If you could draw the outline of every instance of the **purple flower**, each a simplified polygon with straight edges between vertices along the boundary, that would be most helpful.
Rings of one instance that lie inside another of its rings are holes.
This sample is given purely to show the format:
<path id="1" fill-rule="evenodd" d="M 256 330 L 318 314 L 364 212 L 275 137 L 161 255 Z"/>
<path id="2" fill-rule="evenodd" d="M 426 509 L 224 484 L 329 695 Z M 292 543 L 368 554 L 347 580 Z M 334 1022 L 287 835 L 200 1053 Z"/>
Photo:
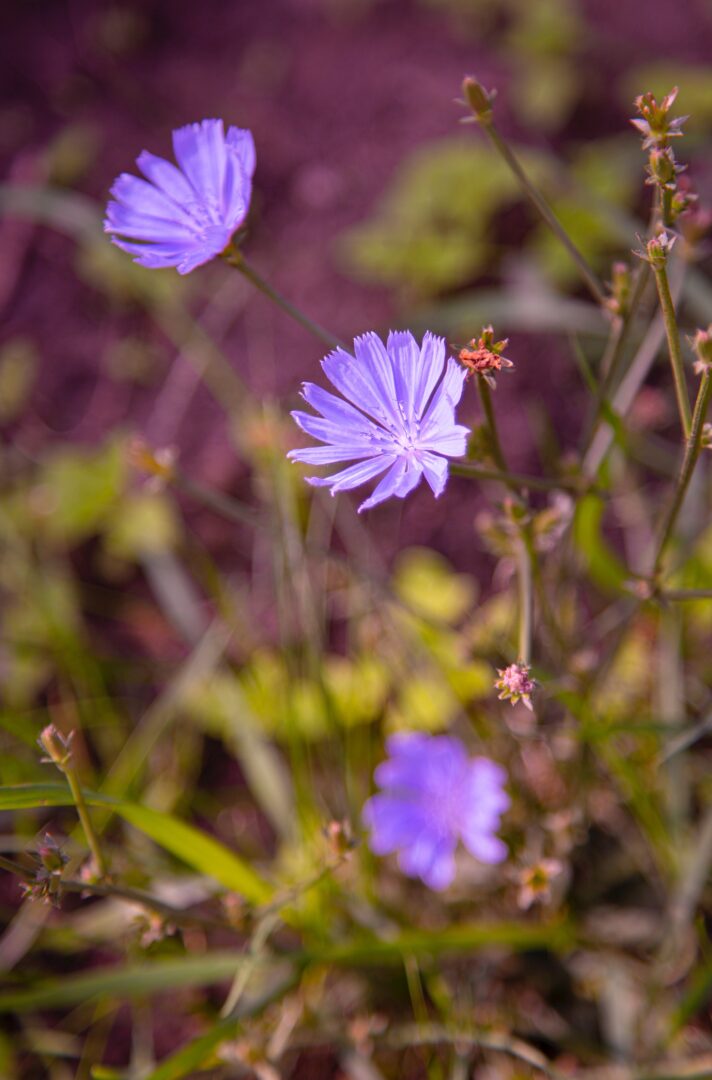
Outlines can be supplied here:
<path id="1" fill-rule="evenodd" d="M 468 429 L 455 423 L 455 408 L 461 396 L 466 372 L 452 357 L 445 362 L 445 340 L 426 332 L 420 347 L 410 332 L 390 332 L 386 347 L 373 331 L 355 339 L 355 358 L 339 348 L 322 360 L 323 372 L 347 401 L 311 383 L 303 384 L 303 397 L 321 416 L 298 411 L 291 413 L 296 422 L 307 433 L 327 445 L 290 451 L 290 459 L 316 465 L 353 461 L 358 462 L 326 478 L 309 478 L 310 484 L 331 487 L 331 494 L 357 487 L 385 472 L 372 495 L 359 506 L 359 513 L 393 496 L 402 498 L 417 486 L 423 474 L 436 497 L 443 492 L 448 476 L 447 458 L 465 454 Z"/>
<path id="2" fill-rule="evenodd" d="M 222 120 L 209 119 L 182 127 L 173 132 L 173 145 L 178 167 L 144 150 L 136 160 L 146 180 L 123 172 L 110 190 L 115 201 L 109 202 L 104 227 L 118 246 L 136 257 L 134 261 L 143 266 L 154 268 L 175 266 L 181 274 L 186 274 L 222 252 L 246 216 L 249 207 L 255 160 L 254 142 L 250 132 L 230 126 L 225 136 Z"/>
<path id="3" fill-rule="evenodd" d="M 455 874 L 454 852 L 460 839 L 471 854 L 483 863 L 498 863 L 507 856 L 507 848 L 495 834 L 502 814 L 511 802 L 503 787 L 507 775 L 501 767 L 485 757 L 469 758 L 462 743 L 453 736 L 430 736 L 419 732 L 394 735 L 387 742 L 388 759 L 377 767 L 374 778 L 382 790 L 365 803 L 362 818 L 371 831 L 370 846 L 376 855 L 398 852 L 399 865 L 406 874 L 421 878 L 431 889 L 442 890 L 452 882 Z"/>

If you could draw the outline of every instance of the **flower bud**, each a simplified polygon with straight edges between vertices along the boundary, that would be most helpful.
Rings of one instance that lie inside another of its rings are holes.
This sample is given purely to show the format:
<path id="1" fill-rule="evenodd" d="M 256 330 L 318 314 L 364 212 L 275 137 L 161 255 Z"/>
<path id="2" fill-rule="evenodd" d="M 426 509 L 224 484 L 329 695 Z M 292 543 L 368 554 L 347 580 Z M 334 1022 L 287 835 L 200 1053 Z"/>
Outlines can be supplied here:
<path id="1" fill-rule="evenodd" d="M 712 324 L 705 330 L 699 329 L 690 343 L 696 356 L 694 367 L 694 372 L 701 375 L 712 368 Z"/>
<path id="2" fill-rule="evenodd" d="M 53 723 L 44 728 L 39 737 L 38 742 L 40 748 L 44 750 L 47 756 L 41 760 L 47 763 L 52 763 L 62 770 L 71 760 L 71 744 L 73 736 L 72 731 L 65 737 Z"/>
<path id="3" fill-rule="evenodd" d="M 612 279 L 610 285 L 611 294 L 606 303 L 607 308 L 616 315 L 623 316 L 627 313 L 631 289 L 631 271 L 629 265 L 619 260 L 612 265 Z"/>
<path id="4" fill-rule="evenodd" d="M 55 873 L 60 872 L 68 861 L 68 857 L 63 853 L 54 837 L 49 833 L 45 833 L 41 840 L 37 846 L 37 853 L 44 869 L 50 873 Z"/>
<path id="5" fill-rule="evenodd" d="M 495 683 L 495 688 L 500 691 L 499 700 L 509 700 L 513 706 L 521 700 L 524 705 L 533 712 L 530 696 L 536 687 L 536 682 L 530 676 L 530 669 L 528 665 L 515 662 L 504 669 L 498 669 L 499 679 Z"/>
<path id="6" fill-rule="evenodd" d="M 650 152 L 647 170 L 649 175 L 646 183 L 655 184 L 664 189 L 674 191 L 676 186 L 676 176 L 686 168 L 678 164 L 670 147 L 660 148 L 654 147 Z"/>
<path id="7" fill-rule="evenodd" d="M 135 437 L 128 444 L 128 455 L 129 463 L 137 470 L 148 474 L 156 484 L 162 486 L 173 481 L 175 474 L 175 467 L 177 452 L 174 447 L 163 447 L 154 451 L 142 437 Z"/>
<path id="8" fill-rule="evenodd" d="M 675 236 L 671 236 L 663 231 L 649 240 L 646 246 L 646 252 L 641 256 L 647 259 L 654 270 L 663 270 L 666 265 L 669 253 L 672 248 L 675 241 Z M 642 254 L 637 251 L 636 254 Z"/>
<path id="9" fill-rule="evenodd" d="M 486 91 L 482 85 L 472 76 L 467 76 L 463 82 L 462 88 L 465 99 L 476 119 L 480 122 L 488 123 L 491 119 L 493 111 L 492 107 L 496 91 Z"/>
<path id="10" fill-rule="evenodd" d="M 473 339 L 463 348 L 458 352 L 458 359 L 468 370 L 467 375 L 481 374 L 494 389 L 494 383 L 493 373 L 505 369 L 513 368 L 513 363 L 502 355 L 508 344 L 508 338 L 495 342 L 493 329 L 491 325 L 483 328 L 481 335 L 478 339 Z"/>
<path id="11" fill-rule="evenodd" d="M 644 137 L 643 150 L 654 146 L 659 147 L 666 147 L 670 138 L 682 136 L 681 127 L 688 117 L 670 118 L 668 115 L 679 91 L 676 86 L 670 93 L 665 96 L 659 104 L 653 94 L 649 92 L 636 98 L 635 105 L 641 118 L 635 118 L 630 121 Z"/>

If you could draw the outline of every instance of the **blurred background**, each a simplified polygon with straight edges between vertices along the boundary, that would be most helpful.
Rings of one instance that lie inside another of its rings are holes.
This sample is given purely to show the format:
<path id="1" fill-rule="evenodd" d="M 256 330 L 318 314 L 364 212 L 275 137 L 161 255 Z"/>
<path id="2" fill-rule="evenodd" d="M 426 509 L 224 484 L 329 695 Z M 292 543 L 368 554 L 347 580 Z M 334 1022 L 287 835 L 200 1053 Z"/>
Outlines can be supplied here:
<path id="1" fill-rule="evenodd" d="M 461 125 L 460 85 L 466 73 L 497 89 L 497 122 L 601 278 L 609 281 L 612 260 L 627 259 L 649 214 L 640 141 L 629 122 L 637 94 L 680 86 L 679 113 L 690 114 L 680 155 L 704 203 L 712 187 L 712 6 L 708 0 L 129 0 L 9 0 L 0 13 L 0 777 L 4 784 L 56 779 L 40 761 L 35 739 L 47 722 L 76 730 L 75 756 L 86 784 L 197 823 L 283 882 L 306 880 L 324 865 L 323 823 L 358 819 L 385 730 L 457 730 L 507 764 L 518 794 L 504 838 L 522 860 L 554 849 L 566 868 L 543 919 L 542 954 L 520 958 L 516 926 L 499 959 L 438 974 L 425 996 L 513 1030 L 575 1063 L 633 1056 L 647 1007 L 644 964 L 662 929 L 661 881 L 673 881 L 674 844 L 696 826 L 709 762 L 709 605 L 691 604 L 684 636 L 676 623 L 660 655 L 674 685 L 681 649 L 692 669 L 685 703 L 659 696 L 650 658 L 658 627 L 648 612 L 636 620 L 599 701 L 601 722 L 616 732 L 599 759 L 576 741 L 586 695 L 547 699 L 536 719 L 493 701 L 494 667 L 513 660 L 516 618 L 511 549 L 485 508 L 484 488 L 454 477 L 437 503 L 426 488 L 358 519 L 353 498 L 311 498 L 301 471 L 283 456 L 302 439 L 288 416 L 303 380 L 321 381 L 322 347 L 219 260 L 188 276 L 138 269 L 100 230 L 110 186 L 144 148 L 169 158 L 171 129 L 211 116 L 253 131 L 258 159 L 245 253 L 262 276 L 343 340 L 370 329 L 433 329 L 460 346 L 491 322 L 516 367 L 498 380 L 496 404 L 509 466 L 529 474 L 556 472 L 579 441 L 587 400 L 578 354 L 597 364 L 610 326 L 477 128 Z M 144 1022 L 118 1001 L 99 1015 L 85 1005 L 16 1018 L 0 1042 L 0 1073 L 9 1077 L 142 1076 L 140 1062 L 164 1056 L 215 1019 L 220 996 L 186 988 Z M 2 873 L 0 967 L 9 977 L 54 978 L 132 959 L 202 954 L 214 941 L 110 922 L 68 897 L 62 911 L 23 902 L 17 879 Z M 587 574 L 586 618 L 576 623 L 571 590 L 556 595 L 574 681 L 593 677 L 600 643 L 618 618 L 626 568 L 643 549 L 659 486 L 641 469 L 605 526 L 595 505 L 577 520 L 570 566 Z M 380 902 L 401 926 L 447 926 L 442 907 L 360 849 L 352 877 L 309 900 L 315 926 L 379 931 Z M 676 410 L 663 356 L 631 414 L 631 426 L 650 440 L 665 483 L 675 467 Z M 108 840 L 116 874 L 142 887 L 176 888 L 176 863 L 115 821 Z M 659 1007 L 709 1049 L 709 970 L 688 938 L 678 977 L 693 975 L 682 1006 L 667 983 Z M 572 966 L 544 952 L 547 921 L 564 907 L 610 929 L 616 963 L 594 947 Z M 455 895 L 454 912 L 515 920 L 522 917 L 515 878 L 491 878 L 469 867 Z M 394 1009 L 407 1016 L 417 994 L 410 971 L 366 989 L 355 977 L 330 1004 L 345 1016 Z M 704 244 L 684 302 L 682 331 L 708 324 L 710 256 Z M 4 820 L 3 851 L 31 850 L 49 815 L 34 810 Z M 543 550 L 555 548 L 571 507 L 535 494 Z M 176 457 L 178 482 L 148 481 L 138 438 Z M 294 1076 L 341 1076 L 329 1047 L 295 1059 Z M 687 720 L 702 727 L 689 743 L 699 752 L 662 768 L 667 742 Z M 692 584 L 710 585 L 712 541 L 697 551 Z M 458 418 L 476 428 L 482 417 L 470 387 Z M 50 818 L 58 839 L 71 836 L 75 817 L 58 810 Z M 493 1080 L 535 1075 L 499 1064 L 480 1074 Z M 427 1075 L 416 1054 L 403 1069 L 386 1075 Z M 702 486 L 695 502 L 698 525 L 708 511 Z"/>

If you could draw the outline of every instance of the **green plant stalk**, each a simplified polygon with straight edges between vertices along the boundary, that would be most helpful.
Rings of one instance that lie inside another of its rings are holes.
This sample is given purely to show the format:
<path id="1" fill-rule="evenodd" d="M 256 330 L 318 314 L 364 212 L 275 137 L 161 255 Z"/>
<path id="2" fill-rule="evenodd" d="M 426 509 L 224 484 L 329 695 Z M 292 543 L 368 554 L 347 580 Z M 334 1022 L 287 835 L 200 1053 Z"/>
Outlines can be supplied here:
<path id="1" fill-rule="evenodd" d="M 531 662 L 532 633 L 533 623 L 533 581 L 532 566 L 533 547 L 527 525 L 522 525 L 518 553 L 519 614 L 518 657 L 520 663 L 528 667 Z"/>
<path id="2" fill-rule="evenodd" d="M 664 322 L 675 386 L 678 408 L 685 437 L 689 439 L 691 424 L 691 415 L 690 406 L 684 371 L 684 366 L 680 343 L 679 333 L 673 300 L 670 291 L 666 267 L 662 265 L 654 265 L 653 269 Z"/>
<path id="3" fill-rule="evenodd" d="M 304 314 L 262 278 L 259 274 L 247 261 L 238 247 L 231 246 L 224 255 L 229 265 L 240 271 L 251 284 L 269 298 L 272 302 L 300 325 L 311 333 L 330 348 L 347 348 L 341 340 Z"/>
<path id="4" fill-rule="evenodd" d="M 99 841 L 98 836 L 94 829 L 85 799 L 77 778 L 74 768 L 70 761 L 60 766 L 68 782 L 72 796 L 83 831 L 94 860 L 98 876 L 105 877 L 107 873 L 107 865 Z"/>
<path id="5" fill-rule="evenodd" d="M 702 432 L 712 392 L 712 375 L 709 368 L 703 372 L 696 400 L 685 452 L 677 483 L 661 529 L 651 575 L 655 579 L 660 575 L 664 553 L 672 534 L 679 514 L 696 464 L 701 450 Z"/>
<path id="6" fill-rule="evenodd" d="M 606 352 L 602 378 L 596 395 L 592 428 L 584 448 L 584 454 L 588 451 L 609 402 L 609 397 L 616 383 L 631 329 L 650 276 L 650 265 L 644 261 L 639 269 L 625 316 L 613 328 Z"/>
<path id="7" fill-rule="evenodd" d="M 550 207 L 531 182 L 518 159 L 506 141 L 499 132 L 491 117 L 476 117 L 495 148 L 518 180 L 524 192 L 547 225 L 565 248 L 578 268 L 581 275 L 591 294 L 599 305 L 605 305 L 606 299 L 605 292 L 596 275 L 583 255 L 570 238 Z"/>

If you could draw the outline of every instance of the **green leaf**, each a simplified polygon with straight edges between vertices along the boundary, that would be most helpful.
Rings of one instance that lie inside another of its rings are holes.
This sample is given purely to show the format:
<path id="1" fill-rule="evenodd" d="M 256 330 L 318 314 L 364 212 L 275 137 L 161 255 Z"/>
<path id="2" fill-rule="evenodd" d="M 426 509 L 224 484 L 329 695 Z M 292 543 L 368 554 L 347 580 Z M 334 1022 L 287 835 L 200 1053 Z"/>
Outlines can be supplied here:
<path id="1" fill-rule="evenodd" d="M 37 1009 L 64 1007 L 88 1001 L 113 997 L 130 999 L 183 988 L 204 986 L 233 978 L 239 966 L 246 961 L 246 954 L 238 950 L 221 950 L 199 955 L 190 955 L 145 963 L 111 967 L 39 982 L 32 987 L 0 993 L 0 1012 L 24 1012 Z M 249 963 L 256 962 L 252 956 Z"/>
<path id="2" fill-rule="evenodd" d="M 171 815 L 132 803 L 90 791 L 83 791 L 88 805 L 109 807 L 122 818 L 197 871 L 210 877 L 254 903 L 261 904 L 272 898 L 272 890 L 269 884 L 238 856 L 219 841 Z M 71 806 L 73 802 L 69 788 L 62 784 L 47 783 L 22 785 L 0 788 L 0 810 L 13 810 L 46 806 Z"/>
<path id="3" fill-rule="evenodd" d="M 206 1033 L 193 1039 L 178 1051 L 163 1061 L 149 1075 L 145 1080 L 179 1080 L 193 1074 L 194 1070 L 202 1066 L 217 1047 L 225 1040 L 234 1036 L 239 1026 L 239 1021 L 233 1018 L 227 1018 L 216 1025 Z"/>
<path id="4" fill-rule="evenodd" d="M 599 496 L 589 494 L 579 500 L 574 519 L 573 536 L 577 547 L 582 557 L 592 580 L 601 587 L 620 592 L 630 575 L 622 562 L 605 541 L 602 530 L 602 521 L 605 505 Z"/>

